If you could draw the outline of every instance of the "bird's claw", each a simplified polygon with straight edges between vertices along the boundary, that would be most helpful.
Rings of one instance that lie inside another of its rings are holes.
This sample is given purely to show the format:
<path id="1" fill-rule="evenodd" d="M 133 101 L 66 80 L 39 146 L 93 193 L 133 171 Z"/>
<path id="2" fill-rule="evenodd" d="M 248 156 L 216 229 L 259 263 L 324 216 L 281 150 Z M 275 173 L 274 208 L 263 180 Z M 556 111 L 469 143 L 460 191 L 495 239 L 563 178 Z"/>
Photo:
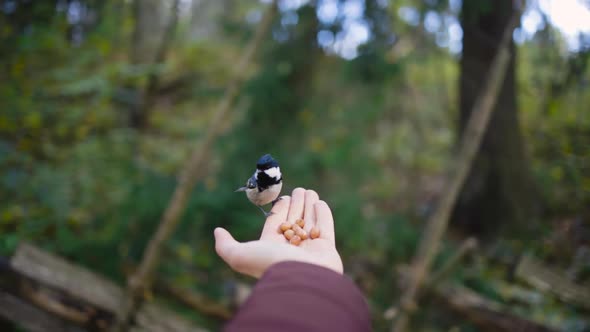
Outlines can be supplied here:
<path id="1" fill-rule="evenodd" d="M 275 214 L 272 211 L 266 212 L 263 208 L 259 206 L 259 208 L 262 212 L 264 214 L 265 218 L 267 218 L 273 214 Z"/>
<path id="2" fill-rule="evenodd" d="M 281 197 L 279 197 L 277 198 L 271 202 L 271 206 L 274 207 L 275 204 L 283 198 Z"/>

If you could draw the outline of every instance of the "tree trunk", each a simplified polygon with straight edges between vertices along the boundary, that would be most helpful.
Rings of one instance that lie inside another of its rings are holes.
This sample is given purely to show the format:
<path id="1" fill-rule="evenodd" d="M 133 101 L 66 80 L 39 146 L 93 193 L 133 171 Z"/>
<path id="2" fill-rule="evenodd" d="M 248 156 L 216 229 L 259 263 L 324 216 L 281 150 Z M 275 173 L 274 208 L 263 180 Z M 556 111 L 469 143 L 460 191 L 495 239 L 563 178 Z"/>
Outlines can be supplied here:
<path id="1" fill-rule="evenodd" d="M 165 54 L 168 41 L 172 36 L 166 36 L 165 18 L 163 14 L 165 8 L 159 0 L 135 0 L 133 3 L 133 14 L 135 22 L 131 43 L 130 58 L 130 62 L 135 65 L 157 65 L 158 60 L 163 61 L 164 59 L 158 59 L 161 48 Z M 130 127 L 141 131 L 146 128 L 149 117 L 148 113 L 150 105 L 148 100 L 150 91 L 156 88 L 157 82 L 157 74 L 151 73 L 148 78 L 147 88 L 144 88 L 142 82 L 137 82 L 134 87 L 136 99 L 129 109 L 129 123 Z M 172 16 L 173 24 L 172 29 L 174 29 L 176 24 L 176 17 Z M 175 1 L 172 10 L 176 12 L 177 1 Z"/>
<path id="2" fill-rule="evenodd" d="M 193 0 L 191 7 L 191 19 L 189 32 L 190 34 L 189 38 L 191 41 L 214 40 L 220 37 L 221 31 L 221 25 L 222 17 L 228 13 L 228 8 L 232 8 L 228 0 L 217 0 L 213 1 L 209 0 Z"/>
<path id="3" fill-rule="evenodd" d="M 510 49 L 510 58 L 506 74 L 488 128 L 476 159 L 460 195 L 451 219 L 453 223 L 468 232 L 482 236 L 491 235 L 501 229 L 529 225 L 533 214 L 533 190 L 518 121 L 516 97 L 515 74 L 515 45 L 511 40 Z M 490 65 L 499 47 L 503 32 L 509 22 L 513 9 L 511 0 L 464 1 L 461 16 L 461 22 L 464 33 L 463 44 L 463 53 L 461 61 L 459 139 L 462 137 L 474 103 Z"/>
<path id="4" fill-rule="evenodd" d="M 133 14 L 135 22 L 132 39 L 131 62 L 135 64 L 150 64 L 153 62 L 164 28 L 166 18 L 162 14 L 166 8 L 159 0 L 135 0 L 133 3 Z"/>

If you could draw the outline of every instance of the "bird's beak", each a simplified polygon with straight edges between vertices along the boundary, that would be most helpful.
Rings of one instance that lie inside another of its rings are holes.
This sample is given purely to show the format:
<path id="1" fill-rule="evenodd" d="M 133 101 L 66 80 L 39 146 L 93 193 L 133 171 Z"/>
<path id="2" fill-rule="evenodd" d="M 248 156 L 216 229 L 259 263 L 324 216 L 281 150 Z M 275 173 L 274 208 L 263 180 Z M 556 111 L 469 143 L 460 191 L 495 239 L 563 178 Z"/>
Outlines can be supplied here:
<path id="1" fill-rule="evenodd" d="M 233 192 L 243 192 L 247 190 L 247 187 L 241 187 L 236 190 Z"/>

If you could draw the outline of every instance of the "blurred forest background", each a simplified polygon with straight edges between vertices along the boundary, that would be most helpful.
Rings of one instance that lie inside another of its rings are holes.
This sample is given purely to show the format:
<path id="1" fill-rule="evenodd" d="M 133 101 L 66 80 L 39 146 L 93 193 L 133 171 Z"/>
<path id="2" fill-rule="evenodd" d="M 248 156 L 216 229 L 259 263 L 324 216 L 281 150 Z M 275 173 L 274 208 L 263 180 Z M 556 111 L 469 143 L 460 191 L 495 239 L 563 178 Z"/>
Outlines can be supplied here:
<path id="1" fill-rule="evenodd" d="M 24 240 L 124 285 L 140 263 L 144 251 L 172 197 L 179 175 L 194 148 L 210 141 L 178 225 L 163 245 L 155 274 L 158 284 L 168 284 L 230 309 L 236 290 L 254 282 L 231 271 L 215 254 L 212 232 L 216 226 L 226 227 L 242 242 L 258 237 L 263 221 L 260 211 L 234 190 L 245 182 L 260 155 L 270 152 L 281 164 L 286 194 L 296 187 L 314 188 L 332 207 L 336 221 L 337 243 L 347 272 L 365 292 L 371 307 L 376 331 L 388 330 L 399 310 L 395 309 L 404 288 L 403 275 L 412 261 L 425 224 L 444 192 L 466 121 L 484 82 L 513 8 L 513 1 L 407 0 L 281 0 L 268 32 L 262 37 L 250 61 L 239 67 L 271 1 L 199 0 L 1 0 L 0 9 L 0 255 L 9 258 Z M 434 270 L 455 254 L 467 236 L 478 238 L 478 245 L 444 278 L 498 304 L 504 312 L 558 331 L 590 331 L 590 301 L 551 292 L 555 285 L 537 287 L 519 277 L 516 267 L 523 256 L 532 257 L 560 278 L 558 284 L 571 283 L 588 293 L 590 276 L 590 2 L 578 0 L 529 0 L 512 38 L 510 62 L 478 157 L 457 201 Z M 432 296 L 424 296 L 410 322 L 413 331 L 478 331 L 486 329 Z M 201 327 L 218 331 L 224 319 L 187 306 L 170 292 L 154 287 L 147 300 L 163 303 Z M 229 105 L 217 129 L 211 125 L 226 101 Z"/>

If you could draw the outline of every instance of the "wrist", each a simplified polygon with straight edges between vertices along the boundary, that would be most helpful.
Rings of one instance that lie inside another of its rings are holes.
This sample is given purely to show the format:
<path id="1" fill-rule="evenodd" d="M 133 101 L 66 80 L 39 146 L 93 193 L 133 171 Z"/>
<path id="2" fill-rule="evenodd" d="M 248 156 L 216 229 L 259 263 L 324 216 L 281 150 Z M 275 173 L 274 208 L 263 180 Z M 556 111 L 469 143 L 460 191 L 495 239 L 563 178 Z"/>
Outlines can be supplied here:
<path id="1" fill-rule="evenodd" d="M 343 267 L 341 262 L 328 263 L 324 262 L 317 261 L 310 259 L 301 258 L 297 257 L 297 258 L 288 259 L 279 261 L 275 263 L 268 267 L 264 273 L 269 270 L 276 267 L 281 267 L 285 265 L 299 266 L 300 267 L 306 268 L 310 266 L 321 269 L 329 270 L 340 275 L 343 275 Z"/>

